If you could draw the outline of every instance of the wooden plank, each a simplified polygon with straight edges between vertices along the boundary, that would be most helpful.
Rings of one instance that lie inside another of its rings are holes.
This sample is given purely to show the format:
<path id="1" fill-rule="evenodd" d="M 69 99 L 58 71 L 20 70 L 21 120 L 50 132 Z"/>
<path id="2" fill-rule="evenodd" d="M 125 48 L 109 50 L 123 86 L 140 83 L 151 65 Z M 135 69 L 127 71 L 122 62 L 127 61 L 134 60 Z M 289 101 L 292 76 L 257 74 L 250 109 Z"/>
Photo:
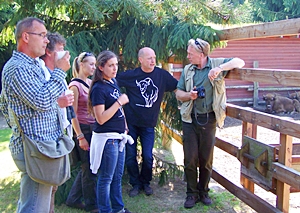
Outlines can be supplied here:
<path id="1" fill-rule="evenodd" d="M 215 146 L 221 149 L 229 154 L 230 154 L 235 157 L 237 157 L 237 154 L 239 147 L 236 146 L 227 141 L 221 139 L 217 137 L 216 136 L 216 141 Z"/>
<path id="2" fill-rule="evenodd" d="M 292 157 L 292 138 L 291 136 L 280 133 L 280 144 L 279 151 L 278 162 L 288 167 L 291 167 Z M 289 211 L 290 188 L 291 187 L 287 184 L 279 180 L 277 180 L 276 189 L 276 193 L 277 197 L 276 202 L 276 207 L 285 213 L 288 213 Z"/>
<path id="3" fill-rule="evenodd" d="M 292 164 L 300 164 L 300 155 L 292 155 Z"/>
<path id="4" fill-rule="evenodd" d="M 249 39 L 253 38 L 272 37 L 284 35 L 286 36 L 291 35 L 296 35 L 300 33 L 300 18 L 295 18 L 297 19 L 291 19 L 272 22 L 248 26 L 244 26 L 242 27 L 222 30 L 222 31 L 218 33 L 219 38 L 221 41 L 232 40 Z"/>
<path id="5" fill-rule="evenodd" d="M 273 171 L 274 169 L 273 176 L 273 177 L 280 181 L 285 183 L 293 187 L 298 190 L 300 189 L 300 172 L 288 167 L 283 165 L 283 164 L 276 162 L 275 161 L 272 165 Z"/>
<path id="6" fill-rule="evenodd" d="M 182 136 L 178 133 L 174 131 L 167 126 L 166 125 L 165 123 L 161 122 L 162 131 L 165 132 L 167 133 L 165 134 L 168 134 L 181 144 L 183 144 L 182 140 Z"/>
<path id="7" fill-rule="evenodd" d="M 275 84 L 287 86 L 299 86 L 300 84 L 300 70 L 285 70 L 273 69 L 251 68 L 242 68 L 240 69 L 234 69 L 229 72 L 228 73 L 226 77 L 226 78 L 231 79 L 249 81 L 254 82 Z"/>
<path id="8" fill-rule="evenodd" d="M 242 126 L 242 137 L 244 137 L 244 135 L 250 136 L 251 137 L 256 138 L 256 135 L 252 135 L 256 132 L 253 129 L 253 124 L 252 124 L 248 122 L 243 121 Z M 240 183 L 247 189 L 251 192 L 254 193 L 255 188 L 254 182 L 249 179 L 245 176 L 243 174 L 241 169 Z M 242 168 L 242 165 L 241 166 Z"/>
<path id="9" fill-rule="evenodd" d="M 300 138 L 300 124 L 299 122 L 287 117 L 281 117 L 274 115 L 258 111 L 248 107 L 243 107 L 228 103 L 227 106 L 227 115 L 231 117 L 235 118 L 254 124 L 279 132 L 283 134 L 289 135 L 295 137 Z"/>
<path id="10" fill-rule="evenodd" d="M 274 162 L 275 158 L 275 148 L 256 140 L 250 137 L 245 136 L 244 138 L 243 136 L 243 146 L 247 145 L 248 143 L 248 152 L 246 152 L 249 156 L 253 157 L 253 161 L 248 160 L 248 165 L 243 164 L 244 159 L 245 161 L 245 156 L 243 155 L 240 156 L 242 164 L 241 167 L 241 172 L 245 177 L 249 177 L 250 180 L 256 184 L 257 184 L 266 190 L 269 191 L 273 189 L 272 179 L 273 177 L 272 163 Z M 265 162 L 266 164 L 264 168 L 260 161 L 260 163 L 259 164 L 254 161 L 265 151 L 268 153 L 265 157 L 266 158 L 261 158 L 260 160 Z"/>
<path id="11" fill-rule="evenodd" d="M 212 174 L 212 178 L 224 187 L 229 191 L 256 211 L 259 212 L 269 212 L 267 213 L 276 212 L 281 212 L 280 210 L 271 205 L 267 202 L 254 194 L 250 192 L 246 189 L 233 183 L 220 174 L 215 170 L 213 168 Z"/>

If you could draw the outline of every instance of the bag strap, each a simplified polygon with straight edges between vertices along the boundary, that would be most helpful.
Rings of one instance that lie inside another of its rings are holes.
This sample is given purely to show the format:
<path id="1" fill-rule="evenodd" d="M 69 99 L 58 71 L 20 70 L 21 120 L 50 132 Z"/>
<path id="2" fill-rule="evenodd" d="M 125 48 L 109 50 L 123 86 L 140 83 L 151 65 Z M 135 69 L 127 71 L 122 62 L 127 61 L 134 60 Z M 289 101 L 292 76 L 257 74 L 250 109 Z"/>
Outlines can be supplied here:
<path id="1" fill-rule="evenodd" d="M 14 117 L 14 121 L 16 124 L 21 135 L 23 136 L 23 131 L 20 126 L 19 122 L 15 113 L 11 108 L 11 111 Z"/>
<path id="2" fill-rule="evenodd" d="M 90 88 L 88 84 L 81 79 L 77 78 L 73 78 L 71 81 L 71 82 L 74 81 L 75 81 L 79 82 L 89 89 Z"/>

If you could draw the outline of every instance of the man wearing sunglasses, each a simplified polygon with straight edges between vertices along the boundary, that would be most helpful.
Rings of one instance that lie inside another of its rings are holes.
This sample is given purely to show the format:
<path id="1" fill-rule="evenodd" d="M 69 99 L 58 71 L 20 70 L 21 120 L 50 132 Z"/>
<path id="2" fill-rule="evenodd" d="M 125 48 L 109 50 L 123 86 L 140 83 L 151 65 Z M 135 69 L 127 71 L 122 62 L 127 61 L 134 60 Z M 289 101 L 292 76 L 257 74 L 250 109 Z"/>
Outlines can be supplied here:
<path id="1" fill-rule="evenodd" d="M 43 21 L 37 18 L 29 17 L 18 22 L 15 33 L 17 44 L 17 51 L 13 52 L 12 56 L 3 68 L 2 77 L 2 90 L 0 102 L 0 109 L 5 117 L 8 124 L 13 131 L 9 146 L 14 161 L 16 165 L 21 172 L 20 195 L 17 208 L 17 213 L 29 212 L 36 213 L 49 213 L 52 188 L 52 186 L 39 183 L 31 179 L 27 173 L 24 157 L 23 142 L 22 138 L 16 123 L 18 121 L 23 133 L 32 139 L 40 141 L 57 141 L 61 134 L 61 130 L 57 110 L 57 99 L 66 89 L 64 81 L 66 75 L 65 73 L 70 67 L 69 59 L 70 59 L 69 53 L 61 59 L 54 62 L 55 67 L 49 80 L 45 80 L 45 74 L 36 58 L 45 54 L 46 47 L 49 42 L 47 35 L 47 30 Z"/>
<path id="2" fill-rule="evenodd" d="M 230 69 L 239 68 L 244 67 L 244 60 L 237 58 L 211 58 L 208 56 L 210 48 L 209 43 L 201 39 L 197 38 L 188 40 L 187 57 L 191 64 L 186 65 L 182 73 L 177 86 L 176 98 L 182 102 L 181 111 L 182 122 L 185 175 L 187 182 L 186 200 L 184 204 L 184 208 L 191 208 L 199 201 L 206 205 L 211 205 L 212 201 L 208 194 L 209 189 L 208 186 L 212 171 L 213 154 L 215 141 L 216 126 L 222 127 L 224 123 L 226 106 L 226 99 L 224 78 Z M 199 175 L 197 168 L 199 165 Z"/>

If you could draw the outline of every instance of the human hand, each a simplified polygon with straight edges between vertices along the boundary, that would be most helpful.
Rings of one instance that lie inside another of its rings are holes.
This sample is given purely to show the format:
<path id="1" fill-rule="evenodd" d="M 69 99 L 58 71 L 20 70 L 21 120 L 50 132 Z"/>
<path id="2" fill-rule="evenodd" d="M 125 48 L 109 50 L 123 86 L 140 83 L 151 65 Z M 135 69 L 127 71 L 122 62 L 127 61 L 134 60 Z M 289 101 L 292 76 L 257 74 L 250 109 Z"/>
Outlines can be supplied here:
<path id="1" fill-rule="evenodd" d="M 65 107 L 73 105 L 74 99 L 74 94 L 72 90 L 67 90 L 61 94 L 57 100 L 57 102 L 60 108 L 65 108 Z"/>
<path id="2" fill-rule="evenodd" d="M 216 68 L 213 68 L 209 71 L 208 76 L 209 80 L 213 81 L 216 77 L 219 77 L 217 76 L 221 73 L 220 72 L 224 71 L 219 67 L 214 67 Z"/>
<path id="3" fill-rule="evenodd" d="M 122 94 L 118 99 L 119 103 L 121 103 L 121 105 L 124 105 L 128 103 L 129 101 L 128 96 L 126 94 Z"/>
<path id="4" fill-rule="evenodd" d="M 58 55 L 56 51 L 55 54 L 55 67 L 65 71 L 65 72 L 70 69 L 71 65 L 70 67 L 70 56 L 69 51 L 66 51 L 65 55 L 60 59 L 58 59 Z"/>
<path id="5" fill-rule="evenodd" d="M 197 88 L 195 86 L 193 90 L 190 91 L 190 99 L 193 100 L 197 99 L 198 95 L 198 92 L 194 90 L 195 89 Z"/>
<path id="6" fill-rule="evenodd" d="M 211 69 L 208 74 L 208 77 L 211 81 L 215 79 L 219 74 L 222 70 L 220 67 L 216 67 L 212 69 Z"/>
<path id="7" fill-rule="evenodd" d="M 81 138 L 79 141 L 79 146 L 82 150 L 87 151 L 91 150 L 90 149 L 89 145 L 86 139 L 85 138 Z"/>

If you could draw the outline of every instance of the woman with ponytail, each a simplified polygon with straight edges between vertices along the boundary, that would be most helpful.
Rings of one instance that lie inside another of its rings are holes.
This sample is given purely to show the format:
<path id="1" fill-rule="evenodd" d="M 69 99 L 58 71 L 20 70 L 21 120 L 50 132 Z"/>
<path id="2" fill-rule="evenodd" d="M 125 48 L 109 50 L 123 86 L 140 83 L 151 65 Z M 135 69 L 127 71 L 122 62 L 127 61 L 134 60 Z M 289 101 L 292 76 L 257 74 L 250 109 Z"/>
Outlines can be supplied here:
<path id="1" fill-rule="evenodd" d="M 95 119 L 88 113 L 88 108 L 87 108 L 89 88 L 91 84 L 91 81 L 88 77 L 92 76 L 95 70 L 96 58 L 92 53 L 84 52 L 74 59 L 72 69 L 73 78 L 69 85 L 69 89 L 73 91 L 74 97 L 73 107 L 76 114 L 76 118 L 72 119 L 72 124 L 76 137 L 74 137 L 75 145 L 75 151 L 81 162 L 81 168 L 74 182 L 66 202 L 68 206 L 85 210 L 89 212 L 98 212 L 96 193 L 96 187 L 97 179 L 96 175 L 91 172 L 90 167 L 90 144 L 92 135 L 93 125 L 95 123 Z"/>

